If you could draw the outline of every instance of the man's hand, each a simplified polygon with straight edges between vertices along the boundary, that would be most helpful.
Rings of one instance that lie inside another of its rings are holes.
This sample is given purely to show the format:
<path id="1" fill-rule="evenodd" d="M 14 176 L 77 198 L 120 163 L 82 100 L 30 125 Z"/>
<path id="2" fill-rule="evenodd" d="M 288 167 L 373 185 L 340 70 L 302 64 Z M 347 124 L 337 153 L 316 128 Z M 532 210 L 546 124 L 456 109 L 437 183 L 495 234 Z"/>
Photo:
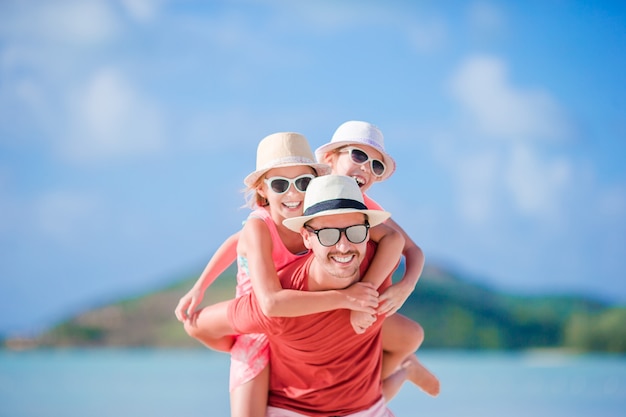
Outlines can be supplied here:
<path id="1" fill-rule="evenodd" d="M 399 282 L 387 288 L 379 298 L 379 305 L 377 311 L 378 314 L 389 316 L 397 312 L 401 307 L 412 292 L 413 288 L 408 287 L 401 282 Z"/>
<path id="2" fill-rule="evenodd" d="M 351 285 L 350 287 L 340 290 L 345 296 L 345 301 L 343 308 L 361 312 L 371 315 L 375 315 L 379 303 L 378 298 L 379 295 L 373 284 L 366 282 L 358 282 Z"/>

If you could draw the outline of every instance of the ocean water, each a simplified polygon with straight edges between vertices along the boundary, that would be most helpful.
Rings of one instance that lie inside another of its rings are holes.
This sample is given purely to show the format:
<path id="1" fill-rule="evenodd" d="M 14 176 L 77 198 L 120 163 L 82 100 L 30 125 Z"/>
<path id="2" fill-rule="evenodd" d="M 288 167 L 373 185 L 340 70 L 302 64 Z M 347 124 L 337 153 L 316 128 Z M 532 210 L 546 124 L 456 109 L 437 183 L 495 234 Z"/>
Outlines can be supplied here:
<path id="1" fill-rule="evenodd" d="M 130 416 L 171 417 L 229 417 L 228 376 L 228 355 L 202 350 L 114 349 L 78 350 L 62 350 L 0 351 L 0 417 L 123 417 Z M 441 379 L 441 395 L 436 398 L 429 397 L 411 384 L 406 384 L 389 405 L 397 417 L 423 416 L 506 417 L 524 416 L 577 417 L 581 416 L 626 417 L 626 356 L 580 356 L 550 353 L 516 354 L 508 353 L 426 352 L 420 353 L 420 360 Z"/>

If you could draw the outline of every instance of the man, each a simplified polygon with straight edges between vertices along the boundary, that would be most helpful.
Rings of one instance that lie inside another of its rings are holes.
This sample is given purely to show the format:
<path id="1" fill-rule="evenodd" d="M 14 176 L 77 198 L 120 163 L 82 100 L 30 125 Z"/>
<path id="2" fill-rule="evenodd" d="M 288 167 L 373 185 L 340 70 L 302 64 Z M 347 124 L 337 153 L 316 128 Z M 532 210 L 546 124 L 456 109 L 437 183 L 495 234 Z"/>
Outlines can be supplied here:
<path id="1" fill-rule="evenodd" d="M 270 348 L 270 381 L 267 417 L 345 416 L 358 417 L 393 417 L 382 396 L 381 379 L 382 348 L 381 341 L 382 317 L 372 316 L 372 325 L 360 334 L 355 333 L 350 322 L 350 310 L 343 309 L 297 317 L 265 317 L 253 293 L 224 303 L 214 311 L 226 315 L 231 329 L 216 329 L 212 335 L 216 340 L 228 334 L 265 333 L 268 337 Z M 301 233 L 306 247 L 311 250 L 310 254 L 283 268 L 278 274 L 283 288 L 310 291 L 342 289 L 358 282 L 374 255 L 376 245 L 369 241 L 369 228 L 380 224 L 391 215 L 386 211 L 368 210 L 364 204 L 362 194 L 356 182 L 348 176 L 327 175 L 313 179 L 308 187 L 304 201 L 304 215 L 284 220 L 283 224 L 290 229 Z M 381 286 L 379 292 L 391 284 L 390 275 Z"/>

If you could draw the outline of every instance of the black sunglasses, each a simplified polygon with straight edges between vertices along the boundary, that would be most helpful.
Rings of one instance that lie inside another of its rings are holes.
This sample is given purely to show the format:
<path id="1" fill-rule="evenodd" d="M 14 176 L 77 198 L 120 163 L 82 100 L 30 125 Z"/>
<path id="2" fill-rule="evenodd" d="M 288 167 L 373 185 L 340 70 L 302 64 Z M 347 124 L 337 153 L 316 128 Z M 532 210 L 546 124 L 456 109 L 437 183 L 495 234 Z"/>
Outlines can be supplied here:
<path id="1" fill-rule="evenodd" d="M 367 237 L 370 226 L 366 220 L 365 224 L 359 224 L 350 226 L 343 228 L 328 228 L 314 229 L 309 226 L 305 226 L 308 231 L 316 234 L 319 242 L 322 246 L 329 247 L 338 243 L 343 232 L 350 243 L 358 244 L 363 242 Z"/>

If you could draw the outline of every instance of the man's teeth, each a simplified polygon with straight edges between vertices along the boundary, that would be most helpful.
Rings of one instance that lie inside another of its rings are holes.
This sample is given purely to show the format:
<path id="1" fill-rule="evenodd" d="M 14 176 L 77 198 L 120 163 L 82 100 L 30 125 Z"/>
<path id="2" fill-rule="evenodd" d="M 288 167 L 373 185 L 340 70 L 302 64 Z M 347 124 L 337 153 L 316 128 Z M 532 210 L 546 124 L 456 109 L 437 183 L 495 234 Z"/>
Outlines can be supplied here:
<path id="1" fill-rule="evenodd" d="M 346 256 L 333 256 L 333 259 L 337 262 L 342 263 L 346 263 L 351 261 L 353 257 L 353 255 L 348 255 Z"/>
<path id="2" fill-rule="evenodd" d="M 289 208 L 297 208 L 300 204 L 300 202 L 284 202 L 286 203 L 282 203 Z"/>

